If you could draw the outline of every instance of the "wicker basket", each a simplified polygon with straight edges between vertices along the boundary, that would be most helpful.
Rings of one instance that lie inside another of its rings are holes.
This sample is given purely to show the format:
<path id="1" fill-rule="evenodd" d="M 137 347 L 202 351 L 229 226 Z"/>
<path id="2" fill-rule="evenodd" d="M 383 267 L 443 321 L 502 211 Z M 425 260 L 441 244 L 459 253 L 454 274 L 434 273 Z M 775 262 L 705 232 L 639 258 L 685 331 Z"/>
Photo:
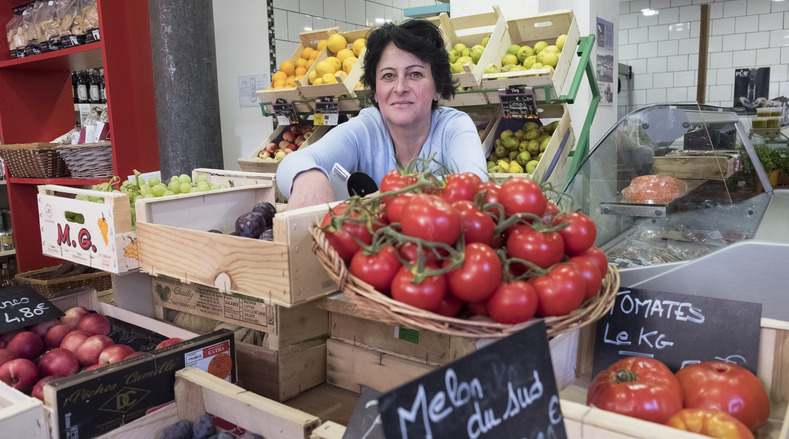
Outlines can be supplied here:
<path id="1" fill-rule="evenodd" d="M 30 285 L 42 296 L 48 299 L 58 297 L 66 293 L 71 289 L 88 287 L 93 288 L 97 291 L 102 291 L 112 289 L 112 282 L 111 273 L 99 270 L 95 272 L 54 279 L 47 279 L 49 273 L 59 268 L 58 265 L 37 270 L 16 274 L 15 279 L 19 284 Z"/>
<path id="2" fill-rule="evenodd" d="M 99 142 L 74 145 L 62 145 L 57 147 L 57 150 L 66 162 L 71 173 L 71 178 L 112 178 L 114 174 L 112 159 L 112 150 L 110 142 Z"/>
<path id="3" fill-rule="evenodd" d="M 43 143 L 31 143 L 27 144 L 16 144 L 0 145 L 0 154 L 5 162 L 8 172 L 11 177 L 20 178 L 57 178 L 68 177 L 70 174 L 69 169 L 66 163 L 57 151 L 57 144 Z"/>
<path id="4" fill-rule="evenodd" d="M 320 228 L 313 226 L 309 229 L 314 239 L 313 250 L 322 265 L 352 304 L 356 305 L 358 317 L 390 324 L 401 325 L 412 328 L 429 330 L 435 332 L 455 336 L 478 338 L 498 338 L 508 336 L 533 324 L 540 319 L 535 318 L 523 323 L 512 325 L 489 321 L 469 320 L 447 317 L 413 307 L 393 299 L 377 291 L 373 287 L 350 274 L 344 262 L 331 246 Z M 565 316 L 542 318 L 545 323 L 548 336 L 554 336 L 595 322 L 609 311 L 614 302 L 619 286 L 619 274 L 616 266 L 609 266 L 609 270 L 604 278 L 600 293 L 593 298 L 586 301 L 578 308 Z"/>

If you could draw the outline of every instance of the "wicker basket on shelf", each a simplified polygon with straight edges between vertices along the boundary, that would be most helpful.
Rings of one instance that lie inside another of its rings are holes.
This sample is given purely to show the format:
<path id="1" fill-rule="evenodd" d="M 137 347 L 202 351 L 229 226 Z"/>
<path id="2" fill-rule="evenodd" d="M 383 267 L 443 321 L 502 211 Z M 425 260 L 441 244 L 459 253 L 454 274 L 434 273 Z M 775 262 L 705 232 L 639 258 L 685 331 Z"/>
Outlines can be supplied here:
<path id="1" fill-rule="evenodd" d="M 66 162 L 71 173 L 71 178 L 112 178 L 114 174 L 112 159 L 112 150 L 110 142 L 100 142 L 96 143 L 91 143 L 72 145 L 64 145 L 58 146 L 57 150 Z"/>
<path id="2" fill-rule="evenodd" d="M 15 279 L 19 285 L 30 285 L 42 296 L 48 299 L 58 297 L 73 289 L 86 287 L 93 288 L 97 291 L 112 290 L 112 278 L 109 272 L 98 270 L 69 276 L 55 277 L 58 270 L 62 270 L 62 266 L 55 266 L 16 274 Z"/>
<path id="3" fill-rule="evenodd" d="M 371 286 L 352 275 L 343 261 L 332 247 L 323 231 L 319 227 L 311 226 L 310 231 L 314 239 L 313 250 L 321 264 L 352 304 L 356 305 L 358 312 L 357 316 L 371 320 L 418 329 L 422 329 L 453 336 L 480 338 L 498 338 L 510 335 L 535 323 L 538 319 L 534 318 L 526 322 L 514 325 L 497 323 L 492 321 L 468 320 L 443 316 L 411 306 L 393 299 L 377 291 Z M 600 294 L 586 301 L 568 315 L 563 316 L 542 318 L 546 325 L 547 334 L 551 337 L 595 322 L 609 311 L 614 302 L 620 284 L 618 269 L 614 266 L 609 266 L 609 270 L 603 280 Z"/>
<path id="4" fill-rule="evenodd" d="M 20 178 L 61 178 L 70 176 L 69 168 L 66 163 L 57 151 L 57 144 L 43 143 L 28 143 L 26 144 L 14 144 L 0 145 L 0 152 L 6 165 L 7 170 L 11 177 Z"/>

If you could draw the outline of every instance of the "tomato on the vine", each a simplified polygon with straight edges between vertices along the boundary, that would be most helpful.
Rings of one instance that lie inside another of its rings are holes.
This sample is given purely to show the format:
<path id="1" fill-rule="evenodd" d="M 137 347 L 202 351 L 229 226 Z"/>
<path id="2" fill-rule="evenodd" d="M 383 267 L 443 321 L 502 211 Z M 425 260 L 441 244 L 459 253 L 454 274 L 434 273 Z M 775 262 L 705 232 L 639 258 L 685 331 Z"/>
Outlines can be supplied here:
<path id="1" fill-rule="evenodd" d="M 463 303 L 462 301 L 451 294 L 445 294 L 443 299 L 439 307 L 434 313 L 448 317 L 455 317 L 460 311 L 462 307 Z"/>
<path id="2" fill-rule="evenodd" d="M 417 178 L 412 176 L 405 176 L 401 174 L 399 170 L 396 169 L 389 172 L 383 177 L 379 186 L 379 191 L 383 193 L 402 189 L 417 182 Z M 391 197 L 385 195 L 382 199 L 383 203 L 387 203 Z"/>
<path id="3" fill-rule="evenodd" d="M 480 302 L 466 302 L 465 304 L 468 309 L 476 316 L 489 316 L 489 310 L 487 305 L 487 301 L 482 301 Z"/>
<path id="4" fill-rule="evenodd" d="M 342 215 L 349 205 L 345 202 L 336 206 L 326 213 L 321 223 L 321 227 L 325 229 L 325 234 L 329 243 L 343 260 L 348 264 L 353 256 L 360 248 L 360 246 L 356 239 L 367 245 L 372 244 L 372 233 L 369 229 L 365 221 L 357 221 L 352 219 L 361 217 L 357 212 L 352 212 L 347 216 L 351 219 L 343 221 L 340 230 L 336 230 L 332 227 L 327 228 L 331 223 L 334 216 Z"/>
<path id="5" fill-rule="evenodd" d="M 588 257 L 582 256 L 576 256 L 569 259 L 567 262 L 574 265 L 584 279 L 585 289 L 585 293 L 584 300 L 592 298 L 598 294 L 602 285 L 602 277 L 597 267 Z"/>
<path id="6" fill-rule="evenodd" d="M 580 255 L 593 246 L 596 236 L 596 225 L 588 215 L 572 212 L 562 214 L 557 217 L 556 222 L 560 224 L 568 223 L 567 227 L 559 230 L 559 234 L 563 237 L 565 246 L 565 252 L 570 256 L 575 256 Z"/>
<path id="7" fill-rule="evenodd" d="M 597 267 L 600 272 L 602 277 L 605 277 L 608 272 L 608 262 L 607 257 L 603 251 L 600 248 L 592 246 L 584 252 L 577 256 L 581 256 L 586 257 Z"/>
<path id="8" fill-rule="evenodd" d="M 378 291 L 384 293 L 388 293 L 390 289 L 393 278 L 402 265 L 396 253 L 396 251 L 392 246 L 388 245 L 381 248 L 377 253 L 371 254 L 366 254 L 365 250 L 360 250 L 352 257 L 349 268 L 351 273 L 358 278 L 374 287 Z"/>
<path id="9" fill-rule="evenodd" d="M 466 172 L 462 173 L 457 173 L 446 175 L 444 188 L 439 191 L 438 195 L 451 203 L 457 201 L 463 200 L 472 201 L 477 193 L 482 180 L 479 176 L 471 172 Z"/>
<path id="10" fill-rule="evenodd" d="M 753 435 L 743 423 L 725 412 L 715 410 L 695 409 L 684 409 L 674 415 L 667 421 L 666 425 L 677 429 L 701 434 L 707 436 L 719 438 L 734 439 L 754 439 Z"/>
<path id="11" fill-rule="evenodd" d="M 461 217 L 462 232 L 466 244 L 477 242 L 492 246 L 494 241 L 495 222 L 490 216 L 477 208 L 471 201 L 462 200 L 453 202 L 452 205 L 459 213 Z"/>
<path id="12" fill-rule="evenodd" d="M 465 247 L 464 259 L 460 267 L 446 273 L 447 286 L 450 293 L 460 299 L 467 302 L 479 302 L 487 299 L 500 284 L 502 276 L 502 265 L 498 255 L 490 246 L 480 243 L 471 243 Z M 451 261 L 445 261 L 444 266 L 450 265 Z"/>
<path id="13" fill-rule="evenodd" d="M 401 258 L 413 265 L 418 265 L 419 250 L 417 244 L 409 241 L 402 244 L 398 247 L 398 251 Z M 422 252 L 421 252 L 426 263 L 436 262 L 439 258 L 439 255 L 431 249 L 423 245 Z M 443 249 L 437 249 L 443 257 L 445 252 L 444 253 Z"/>
<path id="14" fill-rule="evenodd" d="M 547 268 L 561 261 L 564 256 L 564 245 L 563 238 L 556 232 L 542 232 L 534 229 L 530 226 L 526 225 L 517 225 L 509 235 L 506 242 L 507 256 L 525 260 L 534 264 L 542 268 Z"/>
<path id="15" fill-rule="evenodd" d="M 667 366 L 655 359 L 638 357 L 627 357 L 616 362 L 607 369 L 599 373 L 592 381 L 588 389 L 587 404 L 605 410 L 653 422 L 664 424 L 672 416 L 683 408 L 682 392 L 679 383 Z"/>
<path id="16" fill-rule="evenodd" d="M 385 208 L 384 212 L 389 223 L 399 223 L 401 219 L 403 209 L 413 197 L 416 193 L 409 192 L 405 192 L 394 197 L 387 197 L 390 199 L 385 204 Z"/>
<path id="17" fill-rule="evenodd" d="M 541 218 L 543 223 L 548 224 L 552 224 L 560 214 L 560 210 L 558 206 L 552 200 L 547 200 L 546 204 L 546 208 Z"/>
<path id="18" fill-rule="evenodd" d="M 436 242 L 453 245 L 461 233 L 461 218 L 459 213 L 444 199 L 434 195 L 426 194 L 416 194 L 403 209 L 400 221 L 403 233 L 408 236 L 422 239 L 426 241 Z"/>
<path id="19" fill-rule="evenodd" d="M 536 289 L 539 300 L 537 314 L 544 317 L 565 315 L 576 309 L 584 301 L 585 291 L 584 279 L 576 268 L 570 264 L 562 264 L 553 268 L 545 275 L 529 279 L 528 282 Z"/>
<path id="20" fill-rule="evenodd" d="M 480 201 L 482 205 L 491 204 L 500 204 L 500 196 L 501 186 L 493 181 L 488 181 L 480 184 L 478 188 L 478 193 L 482 194 Z M 485 210 L 489 214 L 494 218 L 498 220 L 500 213 L 499 209 L 495 207 L 491 207 Z"/>
<path id="21" fill-rule="evenodd" d="M 519 213 L 525 213 L 540 216 L 544 213 L 547 201 L 539 185 L 528 179 L 523 177 L 513 177 L 502 184 L 499 195 L 500 201 L 504 208 L 505 212 L 508 216 Z"/>
<path id="22" fill-rule="evenodd" d="M 433 312 L 439 309 L 446 293 L 446 282 L 443 274 L 425 277 L 423 281 L 418 284 L 414 284 L 414 275 L 409 269 L 403 266 L 398 271 L 393 280 L 391 287 L 391 297 L 396 300 L 421 309 Z M 436 265 L 428 264 L 426 268 L 436 269 Z"/>
<path id="23" fill-rule="evenodd" d="M 768 395 L 757 377 L 746 369 L 738 365 L 721 361 L 708 361 L 686 366 L 676 373 L 676 377 L 682 389 L 686 408 L 693 408 L 719 410 L 727 413 L 736 418 L 753 431 L 766 424 L 770 413 L 770 403 Z"/>
<path id="24" fill-rule="evenodd" d="M 505 324 L 515 324 L 527 321 L 533 317 L 537 309 L 539 300 L 535 289 L 525 281 L 516 281 L 511 283 L 504 283 L 500 284 L 487 301 L 487 308 L 491 317 L 497 322 Z"/>

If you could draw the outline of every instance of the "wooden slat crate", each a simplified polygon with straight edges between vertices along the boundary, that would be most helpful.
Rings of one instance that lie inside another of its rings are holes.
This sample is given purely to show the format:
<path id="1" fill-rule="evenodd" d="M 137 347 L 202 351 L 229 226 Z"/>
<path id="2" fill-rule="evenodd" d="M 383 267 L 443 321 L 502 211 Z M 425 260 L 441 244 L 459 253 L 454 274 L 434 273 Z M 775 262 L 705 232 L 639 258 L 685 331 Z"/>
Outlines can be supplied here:
<path id="1" fill-rule="evenodd" d="M 217 378 L 196 368 L 185 368 L 176 372 L 175 391 L 175 403 L 151 414 L 130 423 L 102 437 L 102 439 L 155 438 L 160 436 L 164 428 L 184 418 L 193 422 L 200 416 L 208 412 L 240 427 L 269 439 L 308 439 L 314 429 L 320 426 L 320 419 L 314 416 L 271 400 Z"/>
<path id="2" fill-rule="evenodd" d="M 578 331 L 569 332 L 556 337 L 551 343 L 553 364 L 561 399 L 561 408 L 565 421 L 568 438 L 600 439 L 621 438 L 656 439 L 660 438 L 699 439 L 707 436 L 681 431 L 665 426 L 585 406 L 586 391 L 591 381 L 591 375 L 594 344 L 594 326 L 588 326 Z M 756 439 L 775 439 L 789 437 L 789 411 L 787 407 L 789 396 L 789 323 L 765 318 L 761 322 L 761 332 L 757 376 L 765 387 L 771 401 L 771 412 L 769 424 L 758 431 Z"/>
<path id="3" fill-rule="evenodd" d="M 274 217 L 274 241 L 267 241 L 208 232 L 212 228 L 230 233 L 238 216 L 251 210 L 255 204 L 263 201 L 274 203 L 275 189 L 271 183 L 224 189 L 220 191 L 184 195 L 178 198 L 138 199 L 136 203 L 137 219 L 137 234 L 141 270 L 155 276 L 162 275 L 173 277 L 187 283 L 195 283 L 215 287 L 224 293 L 236 293 L 261 299 L 266 303 L 288 307 L 309 301 L 337 290 L 337 286 L 323 269 L 311 250 L 312 240 L 307 227 L 324 216 L 329 207 L 323 205 L 281 212 Z M 179 259 L 172 255 L 185 255 Z"/>
<path id="4" fill-rule="evenodd" d="M 654 157 L 653 162 L 653 173 L 676 178 L 687 179 L 724 180 L 728 178 L 734 173 L 735 161 L 735 154 L 720 152 L 715 152 L 714 154 L 698 155 L 689 155 L 685 154 Z"/>
<path id="5" fill-rule="evenodd" d="M 258 158 L 258 153 L 266 148 L 269 143 L 278 143 L 283 140 L 283 133 L 291 127 L 288 125 L 279 125 L 272 134 L 261 143 L 249 157 L 245 158 L 238 158 L 238 163 L 242 171 L 276 174 L 278 165 L 281 160 Z M 299 147 L 304 148 L 319 140 L 333 127 L 324 125 L 317 127 L 307 140 Z"/>
<path id="6" fill-rule="evenodd" d="M 46 417 L 43 403 L 39 400 L 26 395 L 15 389 L 0 383 L 0 429 L 2 437 L 14 438 L 49 439 L 49 427 Z"/>
<path id="7" fill-rule="evenodd" d="M 299 92 L 307 99 L 315 99 L 323 97 L 332 97 L 355 96 L 354 92 L 361 77 L 363 72 L 363 59 L 366 52 L 366 48 L 359 53 L 358 60 L 347 74 L 345 78 L 335 75 L 338 83 L 315 85 L 311 85 L 307 79 L 311 71 L 316 70 L 318 62 L 325 60 L 328 56 L 334 56 L 326 48 L 321 52 L 315 61 L 302 79 L 296 81 Z M 368 28 L 351 32 L 341 33 L 346 39 L 348 43 L 347 48 L 351 48 L 354 41 L 359 38 L 365 38 L 369 32 Z M 362 109 L 360 106 L 354 110 Z"/>
<path id="8" fill-rule="evenodd" d="M 509 19 L 507 23 L 507 29 L 500 41 L 488 42 L 498 49 L 493 60 L 500 61 L 509 46 L 515 44 L 532 46 L 539 41 L 544 41 L 549 44 L 554 44 L 558 36 L 566 33 L 567 39 L 560 54 L 559 60 L 552 74 L 548 68 L 536 70 L 509 72 L 483 75 L 481 84 L 484 89 L 505 89 L 510 86 L 520 86 L 535 87 L 536 98 L 542 101 L 546 100 L 545 89 L 540 87 L 551 86 L 550 99 L 556 99 L 561 95 L 566 77 L 570 69 L 572 61 L 575 56 L 580 34 L 573 12 L 569 10 L 558 10 L 523 18 Z M 498 102 L 498 96 L 489 96 L 490 102 Z"/>

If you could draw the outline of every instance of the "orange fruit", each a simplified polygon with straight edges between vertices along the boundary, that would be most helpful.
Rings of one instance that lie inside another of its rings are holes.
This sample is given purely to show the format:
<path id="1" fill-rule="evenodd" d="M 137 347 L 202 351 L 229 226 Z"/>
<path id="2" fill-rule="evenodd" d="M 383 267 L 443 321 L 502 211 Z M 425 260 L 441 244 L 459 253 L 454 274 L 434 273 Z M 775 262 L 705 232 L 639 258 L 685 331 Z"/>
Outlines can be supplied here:
<path id="1" fill-rule="evenodd" d="M 293 75 L 293 74 L 295 70 L 295 64 L 291 61 L 287 60 L 282 62 L 280 66 L 280 70 L 284 72 L 285 74 L 289 76 Z"/>
<path id="2" fill-rule="evenodd" d="M 327 46 L 328 42 L 327 40 L 320 40 L 317 45 L 317 51 L 319 52 L 321 51 Z"/>
<path id="3" fill-rule="evenodd" d="M 315 60 L 316 59 L 312 59 L 308 60 L 305 67 L 309 70 L 310 68 L 313 64 Z"/>
<path id="4" fill-rule="evenodd" d="M 277 81 L 279 80 L 283 80 L 284 81 L 287 77 L 288 75 L 285 73 L 281 71 L 278 71 L 272 75 L 272 84 Z"/>
<path id="5" fill-rule="evenodd" d="M 296 82 L 296 77 L 294 76 L 289 76 L 285 82 L 285 86 L 288 87 L 295 87 L 296 85 L 295 80 Z"/>
<path id="6" fill-rule="evenodd" d="M 311 53 L 315 51 L 316 50 L 311 47 L 308 46 L 303 49 L 301 54 L 301 58 L 306 60 L 310 59 L 311 55 Z"/>
<path id="7" fill-rule="evenodd" d="M 300 58 L 295 61 L 296 68 L 301 67 L 305 67 L 307 62 L 307 59 L 301 58 Z"/>
<path id="8" fill-rule="evenodd" d="M 296 77 L 301 77 L 305 75 L 307 71 L 307 68 L 303 67 L 298 67 L 295 69 L 295 73 L 294 73 Z"/>
<path id="9" fill-rule="evenodd" d="M 276 81 L 272 84 L 272 85 L 274 89 L 280 89 L 285 87 L 285 81 L 284 79 L 280 79 Z"/>
<path id="10" fill-rule="evenodd" d="M 318 50 L 314 50 L 310 55 L 310 60 L 315 60 L 319 56 L 321 52 Z"/>

